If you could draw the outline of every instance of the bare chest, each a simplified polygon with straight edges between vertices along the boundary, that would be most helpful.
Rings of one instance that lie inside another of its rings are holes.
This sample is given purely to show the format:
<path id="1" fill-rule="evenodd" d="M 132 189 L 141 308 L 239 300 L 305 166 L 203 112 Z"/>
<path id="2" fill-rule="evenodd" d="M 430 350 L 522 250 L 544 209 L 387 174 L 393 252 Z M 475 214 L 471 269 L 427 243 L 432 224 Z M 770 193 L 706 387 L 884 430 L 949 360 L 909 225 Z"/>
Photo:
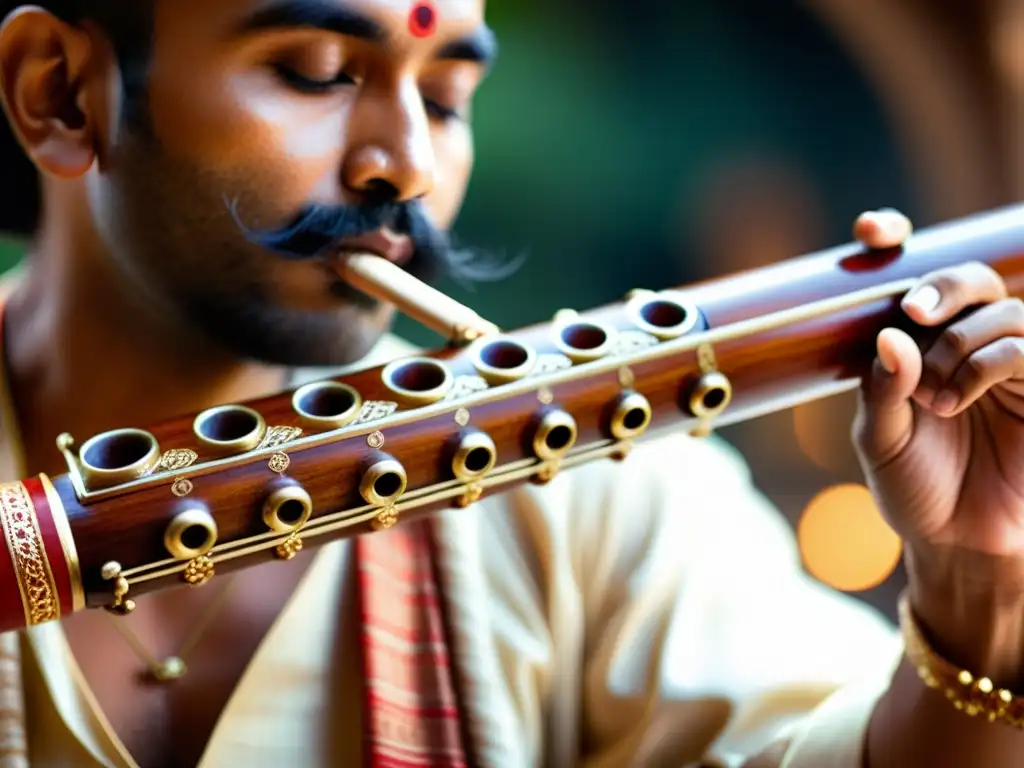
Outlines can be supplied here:
<path id="1" fill-rule="evenodd" d="M 224 710 L 261 643 L 287 601 L 306 565 L 298 560 L 278 565 L 271 580 L 259 568 L 238 575 L 229 595 L 186 590 L 157 597 L 148 605 L 141 600 L 135 613 L 127 617 L 114 617 L 95 610 L 66 621 L 66 631 L 72 652 L 107 722 L 134 762 L 144 768 L 166 768 L 197 765 Z M 171 658 L 180 658 L 185 673 L 171 682 L 155 681 L 152 666 Z"/>

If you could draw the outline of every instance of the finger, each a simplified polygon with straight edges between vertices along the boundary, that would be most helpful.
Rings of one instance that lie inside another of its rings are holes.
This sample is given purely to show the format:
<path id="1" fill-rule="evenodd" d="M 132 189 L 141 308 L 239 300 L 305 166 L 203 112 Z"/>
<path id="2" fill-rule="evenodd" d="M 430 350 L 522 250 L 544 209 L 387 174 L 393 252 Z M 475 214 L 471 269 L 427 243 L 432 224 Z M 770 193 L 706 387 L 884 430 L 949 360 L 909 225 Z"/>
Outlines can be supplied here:
<path id="1" fill-rule="evenodd" d="M 946 322 L 968 307 L 995 302 L 1008 296 L 1006 286 L 1000 275 L 987 265 L 979 262 L 969 262 L 950 268 L 936 271 L 923 276 L 918 284 L 904 298 L 901 306 L 908 316 L 919 325 L 931 326 Z"/>
<path id="2" fill-rule="evenodd" d="M 922 378 L 914 397 L 924 407 L 931 406 L 936 392 L 950 383 L 950 380 L 972 354 L 1003 337 L 1024 337 L 1024 303 L 1014 297 L 986 305 L 946 328 L 924 355 Z"/>
<path id="3" fill-rule="evenodd" d="M 1024 339 L 1017 337 L 1005 337 L 997 340 L 974 353 L 964 361 L 947 387 L 939 391 L 932 409 L 941 416 L 955 416 L 978 400 L 983 395 L 998 384 L 1014 379 L 1024 379 Z"/>
<path id="4" fill-rule="evenodd" d="M 884 463 L 904 447 L 913 433 L 914 415 L 910 398 L 918 386 L 921 374 L 922 360 L 918 347 L 908 335 L 900 330 L 890 328 L 882 331 L 876 341 L 878 355 L 875 361 L 870 375 L 862 388 L 861 406 L 854 427 L 854 440 L 859 452 L 872 466 Z"/>
<path id="5" fill-rule="evenodd" d="M 853 232 L 856 239 L 869 248 L 880 249 L 896 247 L 902 244 L 909 237 L 913 230 L 910 220 L 903 214 L 892 209 L 882 209 L 863 213 L 855 221 Z"/>

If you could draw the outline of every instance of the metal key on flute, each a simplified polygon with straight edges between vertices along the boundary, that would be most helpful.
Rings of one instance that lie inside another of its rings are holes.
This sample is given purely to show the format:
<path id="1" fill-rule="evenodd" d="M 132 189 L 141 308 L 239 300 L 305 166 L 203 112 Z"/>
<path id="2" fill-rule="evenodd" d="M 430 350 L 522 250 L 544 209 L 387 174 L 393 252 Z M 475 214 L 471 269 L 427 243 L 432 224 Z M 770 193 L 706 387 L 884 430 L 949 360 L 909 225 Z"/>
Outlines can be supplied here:
<path id="1" fill-rule="evenodd" d="M 626 300 L 586 312 L 560 311 L 552 321 L 503 334 L 473 312 L 373 257 L 353 257 L 345 269 L 353 285 L 429 325 L 449 339 L 472 342 L 317 381 L 271 397 L 226 405 L 152 425 L 100 433 L 80 444 L 67 433 L 57 440 L 69 470 L 59 477 L 38 476 L 0 485 L 0 510 L 7 555 L 22 577 L 0 582 L 0 632 L 52 620 L 87 606 L 130 613 L 135 596 L 185 583 L 199 588 L 220 574 L 275 559 L 289 559 L 304 547 L 379 531 L 447 507 L 464 507 L 527 482 L 544 483 L 579 463 L 627 456 L 633 443 L 665 428 L 704 435 L 720 424 L 739 422 L 853 388 L 874 358 L 874 340 L 884 327 L 907 322 L 898 300 L 926 272 L 970 261 L 985 262 L 1002 275 L 1012 296 L 1024 297 L 1024 205 L 920 230 L 900 248 L 873 252 L 852 244 L 677 290 L 633 292 Z"/>

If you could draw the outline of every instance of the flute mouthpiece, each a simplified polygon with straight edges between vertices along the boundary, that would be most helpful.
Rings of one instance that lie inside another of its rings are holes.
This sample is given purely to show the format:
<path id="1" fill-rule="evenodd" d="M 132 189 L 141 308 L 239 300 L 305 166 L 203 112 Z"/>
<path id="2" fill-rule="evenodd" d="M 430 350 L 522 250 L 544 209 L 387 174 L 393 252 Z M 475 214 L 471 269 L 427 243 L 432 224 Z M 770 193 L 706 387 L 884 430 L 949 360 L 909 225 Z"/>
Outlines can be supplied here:
<path id="1" fill-rule="evenodd" d="M 439 334 L 453 344 L 462 345 L 483 337 L 500 333 L 498 326 L 484 319 L 476 312 L 413 276 L 396 264 L 378 255 L 369 253 L 349 253 L 339 255 L 336 261 L 336 269 L 340 277 L 354 288 L 375 299 L 393 304 L 399 311 Z"/>

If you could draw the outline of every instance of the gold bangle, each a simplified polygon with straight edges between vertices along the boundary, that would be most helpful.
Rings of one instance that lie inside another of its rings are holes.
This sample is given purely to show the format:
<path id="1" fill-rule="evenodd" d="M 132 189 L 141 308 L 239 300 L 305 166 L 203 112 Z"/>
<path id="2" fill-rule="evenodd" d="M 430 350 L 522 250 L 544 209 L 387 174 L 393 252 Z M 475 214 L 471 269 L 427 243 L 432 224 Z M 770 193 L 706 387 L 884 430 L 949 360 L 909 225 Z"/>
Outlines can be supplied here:
<path id="1" fill-rule="evenodd" d="M 929 688 L 942 692 L 955 708 L 971 716 L 982 716 L 990 722 L 998 721 L 1019 729 L 1024 729 L 1024 697 L 1015 695 L 1008 690 L 995 687 L 988 677 L 975 677 L 970 671 L 959 669 L 933 650 L 924 636 L 913 614 L 908 597 L 904 593 L 899 600 L 899 619 L 907 657 L 914 666 L 922 682 Z"/>

